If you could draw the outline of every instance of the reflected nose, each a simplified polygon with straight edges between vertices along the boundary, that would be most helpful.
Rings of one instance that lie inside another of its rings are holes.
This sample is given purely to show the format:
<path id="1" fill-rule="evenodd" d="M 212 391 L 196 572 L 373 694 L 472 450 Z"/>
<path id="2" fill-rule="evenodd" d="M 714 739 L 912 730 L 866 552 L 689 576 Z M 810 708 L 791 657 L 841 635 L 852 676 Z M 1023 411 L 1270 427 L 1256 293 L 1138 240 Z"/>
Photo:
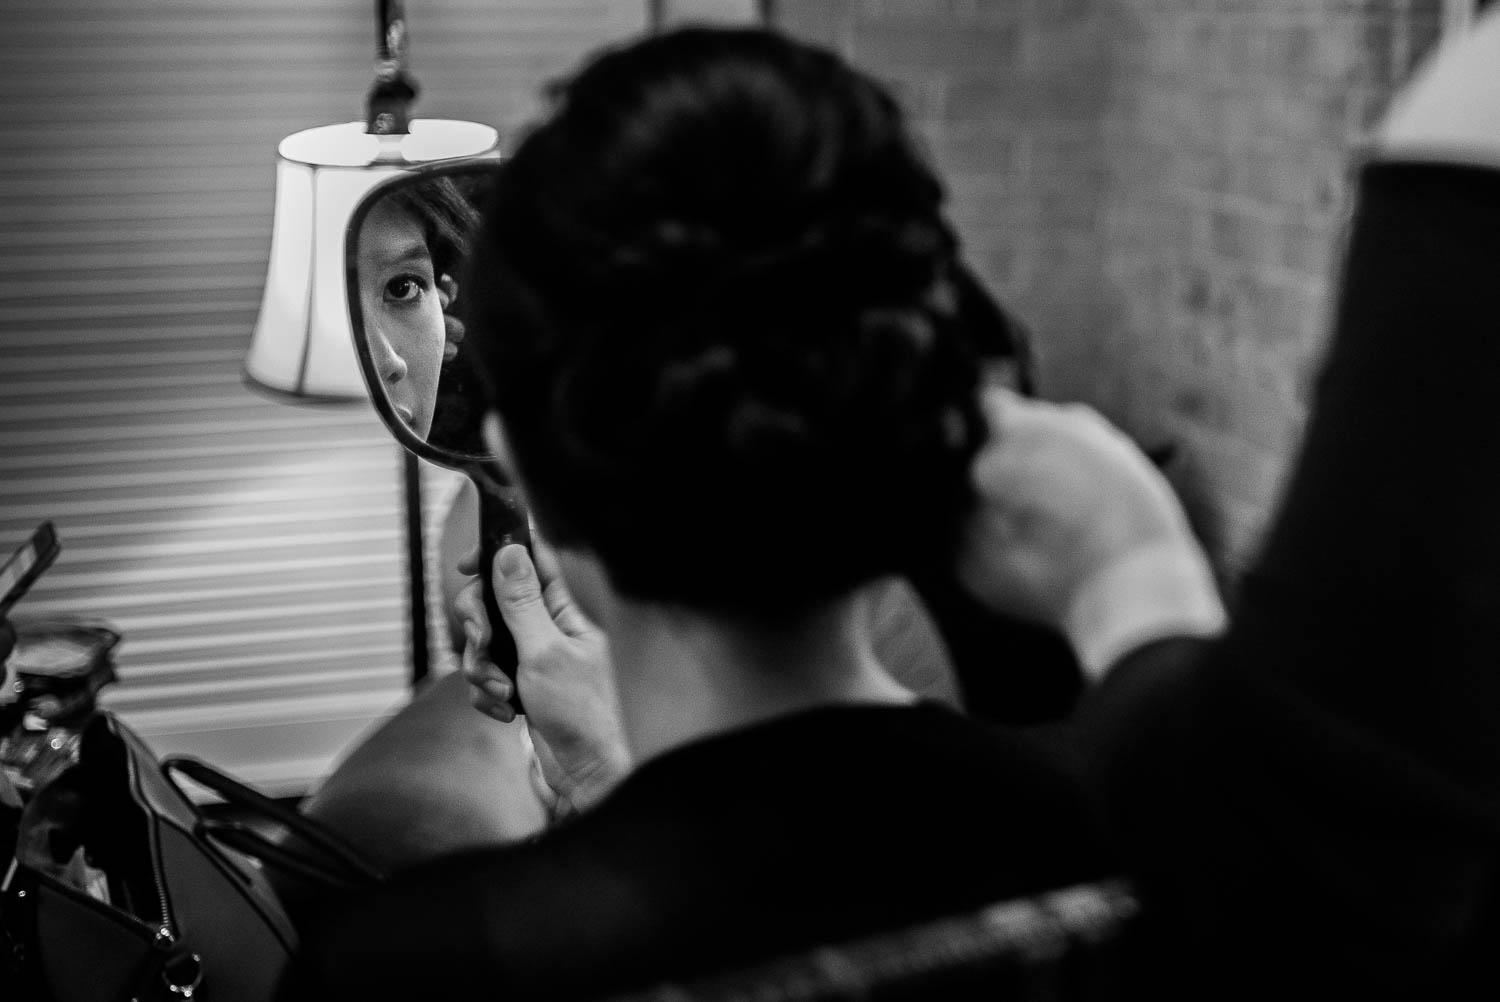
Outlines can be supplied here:
<path id="1" fill-rule="evenodd" d="M 408 366 L 405 360 L 393 348 L 385 332 L 377 332 L 376 342 L 378 346 L 377 371 L 382 382 L 389 386 L 394 386 L 406 378 Z"/>

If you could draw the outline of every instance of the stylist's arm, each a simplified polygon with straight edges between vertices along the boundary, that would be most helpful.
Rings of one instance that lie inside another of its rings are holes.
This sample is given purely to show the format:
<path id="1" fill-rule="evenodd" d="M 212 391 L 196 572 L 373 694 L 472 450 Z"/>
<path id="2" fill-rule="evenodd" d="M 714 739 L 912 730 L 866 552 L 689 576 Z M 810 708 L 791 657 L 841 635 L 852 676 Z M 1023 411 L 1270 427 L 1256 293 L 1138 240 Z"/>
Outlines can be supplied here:
<path id="1" fill-rule="evenodd" d="M 1123 655 L 1145 643 L 1169 637 L 1214 635 L 1224 627 L 1225 615 L 1208 562 L 1173 491 L 1157 469 L 1127 436 L 1089 407 L 1034 401 L 997 386 L 986 390 L 983 402 L 989 435 L 971 467 L 977 504 L 967 526 L 958 564 L 959 578 L 972 595 L 991 609 L 1048 624 L 1067 636 L 1087 674 L 1096 681 Z"/>

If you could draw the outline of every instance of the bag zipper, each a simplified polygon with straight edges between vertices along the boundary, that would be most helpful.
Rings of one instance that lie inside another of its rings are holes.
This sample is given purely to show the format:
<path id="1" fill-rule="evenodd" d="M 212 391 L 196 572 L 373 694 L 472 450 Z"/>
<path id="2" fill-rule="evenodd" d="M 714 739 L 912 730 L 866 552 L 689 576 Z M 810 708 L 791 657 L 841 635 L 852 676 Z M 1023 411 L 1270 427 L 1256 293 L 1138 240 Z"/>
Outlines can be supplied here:
<path id="1" fill-rule="evenodd" d="M 152 858 L 152 877 L 160 908 L 160 921 L 156 935 L 157 945 L 168 946 L 176 940 L 176 933 L 163 873 L 164 863 L 161 851 L 158 827 L 161 821 L 154 817 L 150 808 L 146 806 L 142 809 L 148 821 L 148 841 Z M 126 738 L 111 726 L 111 730 L 126 747 L 126 760 L 131 788 L 136 792 L 140 802 L 144 805 L 147 799 L 141 781 L 137 759 Z"/>

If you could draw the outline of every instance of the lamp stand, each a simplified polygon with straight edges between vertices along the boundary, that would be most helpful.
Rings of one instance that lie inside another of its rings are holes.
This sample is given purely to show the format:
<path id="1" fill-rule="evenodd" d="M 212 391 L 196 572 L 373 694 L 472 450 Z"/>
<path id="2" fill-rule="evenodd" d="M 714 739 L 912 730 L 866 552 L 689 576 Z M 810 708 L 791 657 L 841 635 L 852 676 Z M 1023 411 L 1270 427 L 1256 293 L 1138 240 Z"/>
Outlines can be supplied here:
<path id="1" fill-rule="evenodd" d="M 411 660 L 410 685 L 414 691 L 428 676 L 430 671 L 425 574 L 425 552 L 422 507 L 420 465 L 415 455 L 398 446 L 398 450 L 403 458 L 404 513 L 407 550 Z"/>

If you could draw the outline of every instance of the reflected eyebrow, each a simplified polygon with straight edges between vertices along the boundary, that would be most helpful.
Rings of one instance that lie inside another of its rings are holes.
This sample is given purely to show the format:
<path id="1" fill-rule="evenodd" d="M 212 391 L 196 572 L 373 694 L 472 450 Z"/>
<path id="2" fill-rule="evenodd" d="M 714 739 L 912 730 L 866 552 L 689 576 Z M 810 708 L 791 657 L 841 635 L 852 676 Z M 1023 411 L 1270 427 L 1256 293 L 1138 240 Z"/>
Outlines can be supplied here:
<path id="1" fill-rule="evenodd" d="M 431 257 L 429 249 L 425 243 L 419 240 L 414 240 L 396 246 L 387 252 L 377 253 L 376 258 L 378 264 L 387 267 L 398 264 L 402 264 L 418 260 L 430 262 Z"/>

